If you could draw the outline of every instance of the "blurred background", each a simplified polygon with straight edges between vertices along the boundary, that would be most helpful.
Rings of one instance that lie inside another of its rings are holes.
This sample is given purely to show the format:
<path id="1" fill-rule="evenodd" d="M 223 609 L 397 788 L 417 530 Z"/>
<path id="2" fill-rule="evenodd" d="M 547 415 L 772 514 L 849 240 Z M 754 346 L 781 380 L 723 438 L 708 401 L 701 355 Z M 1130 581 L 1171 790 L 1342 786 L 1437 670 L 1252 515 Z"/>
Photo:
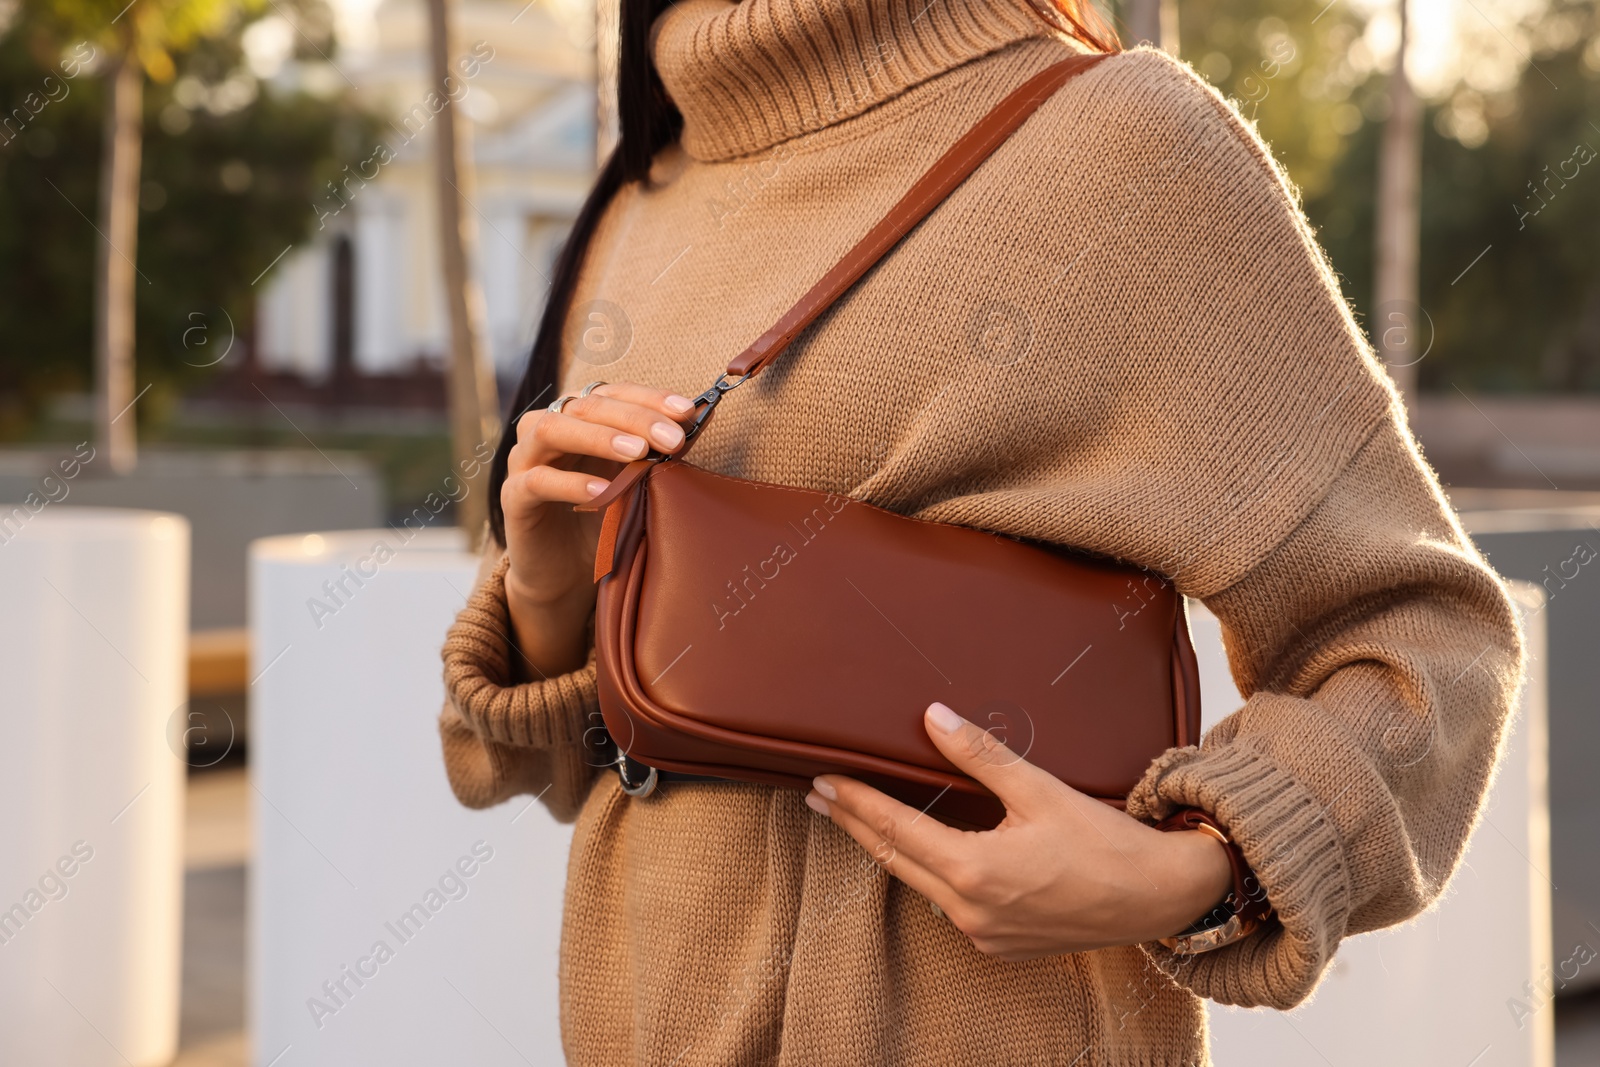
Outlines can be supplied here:
<path id="1" fill-rule="evenodd" d="M 261 869 L 269 836 L 333 888 L 289 874 L 308 914 L 329 894 L 368 894 L 344 869 L 375 833 L 372 810 L 315 791 L 340 772 L 297 764 L 295 744 L 328 739 L 302 720 L 334 691 L 326 678 L 385 663 L 373 649 L 421 649 L 417 765 L 433 767 L 438 637 L 471 580 L 469 532 L 483 523 L 481 458 L 529 350 L 553 260 L 610 138 L 615 7 L 571 0 L 0 0 L 0 588 L 6 591 L 3 719 L 15 742 L 0 764 L 9 819 L 0 866 L 0 940 L 1 1029 L 38 1032 L 3 1063 L 274 1064 L 314 1063 L 303 1038 L 277 1038 L 276 1003 L 323 1027 L 365 987 L 337 977 L 357 953 L 340 948 L 315 965 L 334 983 L 274 997 L 272 951 L 318 926 L 271 912 L 270 900 L 300 899 Z M 1600 365 L 1600 5 L 1591 0 L 1126 0 L 1111 9 L 1126 42 L 1148 41 L 1185 59 L 1254 122 L 1289 174 L 1359 320 L 1407 398 L 1414 430 L 1470 531 L 1504 575 L 1530 583 L 1547 643 L 1538 681 L 1549 716 L 1531 766 L 1531 898 L 1508 922 L 1533 934 L 1527 988 L 1506 978 L 1483 1001 L 1514 1031 L 1546 1027 L 1527 1063 L 1600 1064 L 1600 731 L 1595 705 L 1600 609 Z M 149 839 L 85 862 L 64 794 L 138 766 L 106 813 L 116 833 L 150 811 Z M 64 931 L 83 870 L 119 870 L 106 893 L 130 909 L 87 947 Z M 565 837 L 515 801 L 495 825 L 532 872 L 559 868 Z M 526 1008 L 493 1010 L 455 984 L 454 1007 L 489 1036 L 473 1062 L 547 1062 L 502 1033 Z M 395 914 L 474 841 L 478 816 L 452 811 L 448 855 L 373 908 Z M 79 950 L 115 962 L 125 990 L 74 991 L 61 968 Z M 296 627 L 331 631 L 349 606 L 340 660 L 314 670 Z M 354 596 L 381 540 L 402 560 L 380 594 Z M 171 566 L 172 609 L 155 615 L 153 585 L 117 585 Z M 123 680 L 156 731 L 121 733 Z M 398 1063 L 355 1039 L 340 1063 Z M 81 655 L 45 669 L 56 633 Z M 452 804 L 435 774 L 425 802 Z M 109 951 L 148 922 L 157 933 Z M 526 935 L 553 953 L 547 925 Z M 553 1005 L 536 1024 L 553 1041 Z"/>

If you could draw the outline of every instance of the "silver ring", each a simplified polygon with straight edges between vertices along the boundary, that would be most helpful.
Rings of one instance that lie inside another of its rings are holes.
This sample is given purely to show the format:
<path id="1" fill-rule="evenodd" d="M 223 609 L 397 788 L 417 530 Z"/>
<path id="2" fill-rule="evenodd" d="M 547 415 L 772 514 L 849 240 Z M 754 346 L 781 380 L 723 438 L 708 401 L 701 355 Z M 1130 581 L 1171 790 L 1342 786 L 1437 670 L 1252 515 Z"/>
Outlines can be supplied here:
<path id="1" fill-rule="evenodd" d="M 652 795 L 658 784 L 659 776 L 656 768 L 641 764 L 647 772 L 642 782 L 635 784 L 629 780 L 627 772 L 628 757 L 619 750 L 615 763 L 623 792 L 631 797 L 643 798 Z"/>
<path id="2" fill-rule="evenodd" d="M 565 395 L 555 400 L 548 406 L 548 410 L 554 413 L 561 413 L 565 403 L 576 398 L 572 395 Z"/>
<path id="3" fill-rule="evenodd" d="M 589 383 L 584 386 L 578 395 L 580 398 L 589 396 L 596 388 L 609 383 L 598 380 Z"/>

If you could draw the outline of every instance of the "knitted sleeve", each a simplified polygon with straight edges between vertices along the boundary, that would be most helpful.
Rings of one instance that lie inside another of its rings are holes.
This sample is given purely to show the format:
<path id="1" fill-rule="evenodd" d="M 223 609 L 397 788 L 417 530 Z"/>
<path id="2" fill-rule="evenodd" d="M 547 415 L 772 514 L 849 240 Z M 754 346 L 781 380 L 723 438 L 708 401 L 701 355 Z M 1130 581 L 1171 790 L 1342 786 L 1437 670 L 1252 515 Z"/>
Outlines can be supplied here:
<path id="1" fill-rule="evenodd" d="M 1171 750 L 1150 768 L 1128 802 L 1131 815 L 1156 820 L 1178 806 L 1202 807 L 1229 828 L 1260 878 L 1280 921 L 1225 949 L 1179 958 L 1157 944 L 1145 946 L 1165 972 L 1196 993 L 1224 1003 L 1287 1009 L 1309 996 L 1343 937 L 1400 922 L 1429 906 L 1442 892 L 1478 819 L 1521 676 L 1522 650 L 1514 609 L 1500 582 L 1465 536 L 1403 425 L 1392 417 L 1363 446 L 1308 517 L 1258 565 L 1204 602 L 1220 619 L 1234 680 L 1248 701 L 1208 733 L 1200 746 Z"/>
<path id="2" fill-rule="evenodd" d="M 458 800 L 469 807 L 484 808 L 525 792 L 539 796 L 558 819 L 575 819 L 594 772 L 583 745 L 586 732 L 599 721 L 593 649 L 585 666 L 567 674 L 525 681 L 533 666 L 518 662 L 520 655 L 512 638 L 503 580 L 510 559 L 490 545 L 473 592 L 449 630 L 442 651 L 447 700 L 439 721 L 447 775 Z"/>

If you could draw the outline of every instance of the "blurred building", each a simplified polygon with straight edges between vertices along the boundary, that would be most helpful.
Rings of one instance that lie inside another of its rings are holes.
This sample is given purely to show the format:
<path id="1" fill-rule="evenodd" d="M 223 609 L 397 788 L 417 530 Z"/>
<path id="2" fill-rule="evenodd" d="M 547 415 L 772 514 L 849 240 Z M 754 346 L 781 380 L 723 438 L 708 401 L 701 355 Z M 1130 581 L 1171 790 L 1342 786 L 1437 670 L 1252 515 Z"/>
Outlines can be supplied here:
<path id="1" fill-rule="evenodd" d="M 439 263 L 433 141 L 441 101 L 428 79 L 428 18 L 424 0 L 381 0 L 356 43 L 347 43 L 326 69 L 290 71 L 288 77 L 332 76 L 355 86 L 358 101 L 391 120 L 312 207 L 319 221 L 313 241 L 290 252 L 272 271 L 260 300 L 255 350 L 258 371 L 324 383 L 399 377 L 428 380 L 444 367 L 448 332 Z M 595 125 L 593 21 L 580 5 L 540 0 L 463 0 L 456 8 L 457 61 L 450 93 L 472 124 L 478 186 L 469 198 L 479 231 L 478 273 L 488 306 L 488 348 L 501 378 L 519 376 L 543 305 L 552 262 L 593 175 Z"/>

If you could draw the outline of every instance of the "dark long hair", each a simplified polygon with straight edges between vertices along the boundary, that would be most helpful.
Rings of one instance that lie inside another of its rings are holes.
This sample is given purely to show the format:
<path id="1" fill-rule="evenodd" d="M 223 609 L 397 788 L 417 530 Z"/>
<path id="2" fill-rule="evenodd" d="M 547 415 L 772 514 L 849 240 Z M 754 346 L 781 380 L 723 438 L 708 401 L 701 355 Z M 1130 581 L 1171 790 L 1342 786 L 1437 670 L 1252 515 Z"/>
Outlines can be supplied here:
<path id="1" fill-rule="evenodd" d="M 491 532 L 500 547 L 506 544 L 500 493 L 508 472 L 508 456 L 517 439 L 516 420 L 536 404 L 554 399 L 561 371 L 561 352 L 565 323 L 585 256 L 601 216 L 617 191 L 628 182 L 646 180 L 655 153 L 679 139 L 683 117 L 668 95 L 650 56 L 651 25 L 676 0 L 620 0 L 618 112 L 620 136 L 579 212 L 554 265 L 549 293 L 527 366 L 510 405 L 506 422 L 489 471 L 488 500 Z M 1049 27 L 1100 52 L 1115 52 L 1121 47 L 1115 30 L 1088 0 L 1029 0 L 1038 15 Z"/>

